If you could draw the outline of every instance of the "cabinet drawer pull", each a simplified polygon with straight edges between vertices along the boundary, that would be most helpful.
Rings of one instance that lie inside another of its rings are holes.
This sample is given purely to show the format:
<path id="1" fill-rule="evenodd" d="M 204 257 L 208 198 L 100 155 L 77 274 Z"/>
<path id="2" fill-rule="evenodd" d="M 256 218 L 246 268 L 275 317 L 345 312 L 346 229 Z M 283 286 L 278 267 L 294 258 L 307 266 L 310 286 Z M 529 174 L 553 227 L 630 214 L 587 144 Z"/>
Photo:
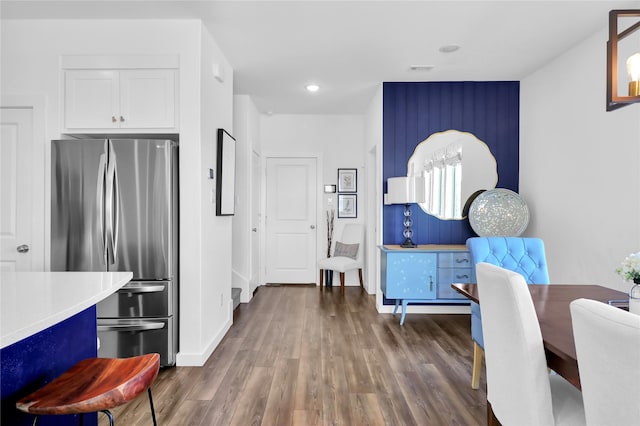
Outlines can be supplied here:
<path id="1" fill-rule="evenodd" d="M 125 120 L 122 115 L 121 117 L 120 115 L 120 122 L 124 122 Z"/>
<path id="2" fill-rule="evenodd" d="M 114 116 L 112 116 L 112 123 L 116 123 L 117 121 L 116 117 Z"/>
<path id="3" fill-rule="evenodd" d="M 456 261 L 456 263 L 469 263 L 469 259 L 467 258 L 457 258 Z"/>
<path id="4" fill-rule="evenodd" d="M 469 275 L 465 274 L 457 274 L 456 277 L 458 279 L 468 279 L 469 277 Z"/>
<path id="5" fill-rule="evenodd" d="M 430 275 L 430 291 L 433 291 L 433 276 Z"/>

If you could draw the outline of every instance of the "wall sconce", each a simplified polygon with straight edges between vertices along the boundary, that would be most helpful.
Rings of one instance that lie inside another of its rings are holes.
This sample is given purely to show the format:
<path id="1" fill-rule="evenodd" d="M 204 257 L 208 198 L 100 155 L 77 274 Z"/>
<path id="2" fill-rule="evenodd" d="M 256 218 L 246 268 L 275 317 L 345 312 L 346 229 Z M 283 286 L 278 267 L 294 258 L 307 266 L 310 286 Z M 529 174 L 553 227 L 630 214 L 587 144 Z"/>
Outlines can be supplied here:
<path id="1" fill-rule="evenodd" d="M 405 206 L 403 223 L 404 227 L 403 235 L 405 239 L 401 246 L 404 248 L 413 248 L 417 246 L 412 240 L 413 233 L 411 228 L 412 224 L 410 205 L 412 203 L 420 203 L 426 201 L 425 186 L 425 181 L 424 177 L 419 177 L 414 176 L 410 177 L 392 177 L 387 179 L 387 193 L 385 197 L 385 204 L 404 204 Z"/>
<path id="2" fill-rule="evenodd" d="M 639 51 L 630 55 L 626 61 L 626 68 L 629 80 L 628 87 L 628 96 L 620 96 L 618 92 L 618 65 L 619 41 L 629 36 L 634 33 L 640 38 L 640 9 L 630 9 L 626 10 L 611 10 L 609 13 L 609 39 L 607 43 L 607 111 L 611 111 L 633 103 L 640 103 L 640 42 L 637 48 Z M 637 18 L 637 22 L 633 23 L 620 33 L 618 31 L 619 18 Z"/>

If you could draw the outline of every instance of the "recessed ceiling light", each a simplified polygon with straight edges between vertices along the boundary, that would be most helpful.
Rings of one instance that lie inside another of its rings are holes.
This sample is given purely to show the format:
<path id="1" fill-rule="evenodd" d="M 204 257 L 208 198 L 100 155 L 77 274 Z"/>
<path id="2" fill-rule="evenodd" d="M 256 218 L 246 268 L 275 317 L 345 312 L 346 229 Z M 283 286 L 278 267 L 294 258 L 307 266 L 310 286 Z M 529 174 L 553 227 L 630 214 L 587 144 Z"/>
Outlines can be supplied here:
<path id="1" fill-rule="evenodd" d="M 431 70 L 436 66 L 432 65 L 411 65 L 410 68 L 410 70 L 415 71 L 429 71 Z"/>
<path id="2" fill-rule="evenodd" d="M 313 93 L 318 91 L 319 90 L 319 86 L 315 84 L 309 84 L 305 86 L 305 88 L 306 90 Z"/>
<path id="3" fill-rule="evenodd" d="M 453 44 L 449 45 L 445 45 L 439 48 L 439 51 L 443 53 L 451 53 L 456 51 L 460 49 L 460 46 L 458 45 Z"/>

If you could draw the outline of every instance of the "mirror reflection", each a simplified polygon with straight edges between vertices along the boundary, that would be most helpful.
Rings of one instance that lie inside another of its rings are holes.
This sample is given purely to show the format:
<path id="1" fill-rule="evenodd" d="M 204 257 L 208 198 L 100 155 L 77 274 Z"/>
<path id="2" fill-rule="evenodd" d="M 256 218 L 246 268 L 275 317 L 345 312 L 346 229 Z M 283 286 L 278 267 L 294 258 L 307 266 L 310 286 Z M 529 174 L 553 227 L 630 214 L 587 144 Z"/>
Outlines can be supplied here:
<path id="1" fill-rule="evenodd" d="M 460 220 L 465 218 L 466 212 L 465 206 L 470 197 L 484 190 L 495 188 L 498 178 L 496 161 L 486 144 L 471 133 L 452 130 L 431 134 L 427 139 L 418 144 L 408 161 L 407 172 L 408 177 L 421 177 L 425 179 L 425 201 L 418 204 L 426 213 L 445 220 Z"/>

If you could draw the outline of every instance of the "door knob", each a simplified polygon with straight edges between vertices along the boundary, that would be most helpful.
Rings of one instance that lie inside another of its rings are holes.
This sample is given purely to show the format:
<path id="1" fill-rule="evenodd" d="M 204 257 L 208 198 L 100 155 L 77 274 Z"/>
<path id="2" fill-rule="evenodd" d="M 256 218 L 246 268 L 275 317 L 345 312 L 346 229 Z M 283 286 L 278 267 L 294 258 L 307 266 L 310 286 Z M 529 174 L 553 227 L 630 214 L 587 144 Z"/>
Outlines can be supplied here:
<path id="1" fill-rule="evenodd" d="M 310 225 L 310 229 L 313 229 L 311 230 L 315 229 L 315 225 Z"/>
<path id="2" fill-rule="evenodd" d="M 252 227 L 252 232 L 257 232 L 257 228 L 255 226 L 253 229 Z"/>
<path id="3" fill-rule="evenodd" d="M 27 253 L 29 251 L 30 247 L 28 245 L 24 244 L 23 245 L 19 245 L 17 248 L 17 252 L 22 253 Z"/>

